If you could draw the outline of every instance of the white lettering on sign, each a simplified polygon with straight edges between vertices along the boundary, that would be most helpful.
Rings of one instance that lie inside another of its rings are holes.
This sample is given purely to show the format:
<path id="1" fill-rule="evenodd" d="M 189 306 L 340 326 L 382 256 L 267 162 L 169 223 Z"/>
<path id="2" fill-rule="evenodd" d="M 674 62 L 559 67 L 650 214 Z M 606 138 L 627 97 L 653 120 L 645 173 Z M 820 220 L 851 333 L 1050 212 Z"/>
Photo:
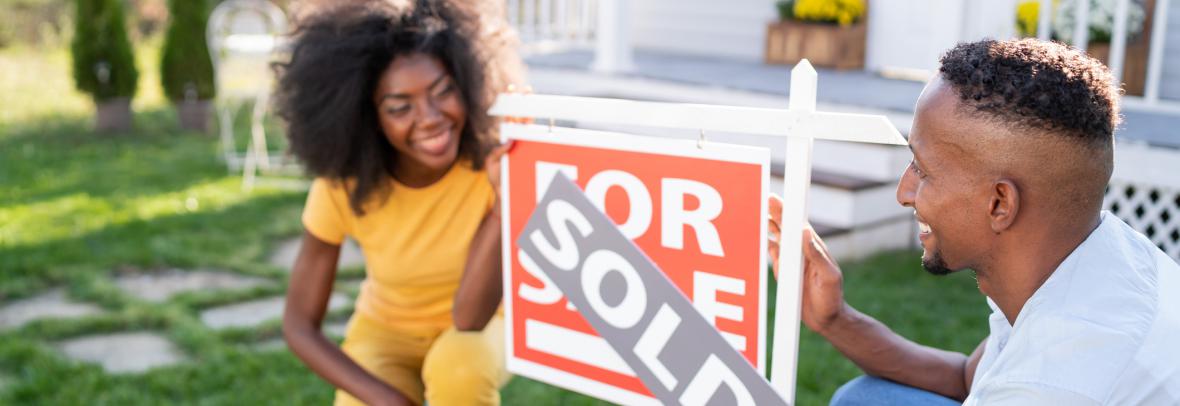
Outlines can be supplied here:
<path id="1" fill-rule="evenodd" d="M 683 250 L 685 228 L 692 227 L 700 252 L 715 256 L 725 256 L 718 231 L 712 222 L 720 215 L 724 206 L 720 195 L 712 186 L 688 179 L 666 178 L 661 180 L 661 197 L 660 240 L 663 247 Z M 617 227 L 629 240 L 639 238 L 649 230 L 653 216 L 653 203 L 651 191 L 633 174 L 620 170 L 606 170 L 592 174 L 586 184 L 585 192 L 590 201 L 601 210 L 605 211 L 606 197 L 609 191 L 616 188 L 623 192 L 629 204 L 627 218 Z M 693 276 L 693 304 L 715 327 L 717 317 L 741 322 L 743 318 L 741 307 L 717 301 L 717 291 L 745 295 L 745 284 L 742 280 L 696 271 Z M 583 237 L 593 231 L 584 219 L 565 206 L 550 206 L 547 211 L 556 239 L 556 246 L 551 245 L 538 232 L 530 236 L 545 256 L 556 254 L 554 264 L 565 270 L 573 270 L 579 253 L 572 240 L 571 223 Z M 523 251 L 517 251 L 523 269 L 542 283 L 540 287 L 521 284 L 518 289 L 519 297 L 530 302 L 547 305 L 560 301 L 563 297 L 555 286 Z M 577 180 L 579 173 L 579 166 L 562 163 L 537 161 L 535 165 L 536 187 L 536 200 L 540 201 L 555 176 L 559 173 L 572 180 Z M 742 335 L 721 331 L 722 335 L 736 350 L 747 351 L 747 338 Z M 696 199 L 699 205 L 690 211 L 687 207 L 689 196 Z M 577 311 L 572 303 L 568 302 L 564 306 L 571 311 Z"/>
<path id="2" fill-rule="evenodd" d="M 737 295 L 745 295 L 745 281 L 738 279 L 699 271 L 695 271 L 693 277 L 693 305 L 712 325 L 716 326 L 716 319 L 722 318 L 739 322 L 743 321 L 744 317 L 740 306 L 718 301 L 716 293 L 720 291 Z M 747 346 L 745 337 L 733 333 L 722 332 L 722 336 L 739 351 L 745 351 Z"/>
<path id="3" fill-rule="evenodd" d="M 752 406 L 756 405 L 752 395 L 739 379 L 716 355 L 710 354 L 706 361 L 679 398 L 681 404 L 685 406 L 704 406 L 709 399 L 724 385 L 731 389 L 735 395 L 737 405 L 746 406 Z"/>
<path id="4" fill-rule="evenodd" d="M 710 185 L 692 180 L 673 178 L 666 178 L 661 180 L 661 214 L 660 225 L 662 246 L 674 249 L 684 249 L 684 228 L 692 227 L 702 253 L 723 258 L 724 252 L 718 231 L 713 222 L 722 212 L 723 204 L 720 194 Z M 605 211 L 606 195 L 611 188 L 618 187 L 624 192 L 629 203 L 630 211 L 626 220 L 618 226 L 625 237 L 634 240 L 648 231 L 653 215 L 653 204 L 651 194 L 642 181 L 632 174 L 621 170 L 606 170 L 592 175 L 586 185 L 585 192 L 592 203 L 601 210 Z M 574 165 L 540 161 L 535 163 L 536 187 L 536 200 L 540 200 L 555 175 L 561 173 L 571 180 L 578 179 L 578 167 Z M 695 210 L 686 209 L 686 199 L 691 194 L 700 204 Z"/>
<path id="5" fill-rule="evenodd" d="M 590 254 L 585 260 L 581 270 L 583 292 L 594 311 L 601 315 L 605 321 L 617 328 L 627 329 L 636 325 L 646 312 L 647 292 L 635 269 L 627 260 L 615 252 L 607 250 L 599 250 Z M 626 288 L 623 299 L 618 305 L 612 306 L 607 304 L 602 296 L 601 284 L 606 275 L 611 272 L 618 273 L 624 278 Z"/>
<path id="6" fill-rule="evenodd" d="M 633 350 L 636 355 L 653 373 L 657 378 L 669 391 L 674 390 L 678 381 L 668 369 L 658 358 L 680 324 L 681 318 L 674 310 L 665 303 L 659 309 L 651 322 L 650 326 L 643 334 L 637 342 Z"/>
<path id="7" fill-rule="evenodd" d="M 701 251 L 706 254 L 723 257 L 724 253 L 716 227 L 711 223 L 722 211 L 722 201 L 719 193 L 709 185 L 697 181 L 670 178 L 662 180 L 661 237 L 661 244 L 667 248 L 684 249 L 683 233 L 685 225 L 693 228 Z M 685 208 L 685 195 L 693 195 L 700 203 L 697 209 L 690 211 Z"/>
<path id="8" fill-rule="evenodd" d="M 538 266 L 532 258 L 524 251 L 517 249 L 517 256 L 523 269 L 530 275 L 542 282 L 541 288 L 522 283 L 518 290 L 518 294 L 522 299 L 539 304 L 552 304 L 562 299 L 562 295 L 560 291 Z"/>
<path id="9" fill-rule="evenodd" d="M 539 161 L 535 163 L 536 185 L 536 202 L 539 202 L 545 194 L 550 183 L 557 173 L 561 173 L 572 181 L 576 181 L 578 177 L 578 168 L 573 165 Z"/>
<path id="10" fill-rule="evenodd" d="M 554 233 L 557 240 L 558 247 L 554 247 L 547 241 L 539 230 L 530 235 L 532 241 L 546 258 L 556 266 L 565 271 L 573 270 L 578 263 L 580 258 L 578 247 L 573 238 L 568 225 L 573 224 L 583 238 L 594 231 L 588 220 L 575 208 L 566 201 L 556 201 L 547 207 L 546 213 L 548 221 Z"/>
<path id="11" fill-rule="evenodd" d="M 586 185 L 585 192 L 588 198 L 601 210 L 605 211 L 606 193 L 614 186 L 620 187 L 625 193 L 629 202 L 629 212 L 627 220 L 617 226 L 623 235 L 632 240 L 641 236 L 646 232 L 651 222 L 652 214 L 652 203 L 650 193 L 639 178 L 627 172 L 619 170 L 606 170 L 594 175 Z"/>

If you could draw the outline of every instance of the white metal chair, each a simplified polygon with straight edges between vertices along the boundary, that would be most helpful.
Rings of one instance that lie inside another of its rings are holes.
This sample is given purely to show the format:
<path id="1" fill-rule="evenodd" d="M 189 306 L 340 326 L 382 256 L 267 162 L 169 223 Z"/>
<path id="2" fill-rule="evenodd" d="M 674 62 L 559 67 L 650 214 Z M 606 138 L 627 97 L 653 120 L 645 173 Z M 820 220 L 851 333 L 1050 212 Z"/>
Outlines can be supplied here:
<path id="1" fill-rule="evenodd" d="M 267 144 L 264 123 L 268 110 L 269 99 L 274 82 L 274 75 L 270 65 L 276 52 L 282 50 L 287 24 L 286 15 L 279 7 L 265 0 L 227 0 L 218 5 L 213 11 L 208 21 L 207 40 L 214 67 L 217 91 L 216 102 L 223 157 L 230 171 L 242 170 L 243 188 L 247 190 L 253 188 L 258 172 L 271 173 L 298 168 L 294 164 L 286 161 L 280 152 L 272 158 Z M 252 101 L 250 140 L 245 151 L 240 152 L 236 146 L 234 130 L 234 114 Z"/>

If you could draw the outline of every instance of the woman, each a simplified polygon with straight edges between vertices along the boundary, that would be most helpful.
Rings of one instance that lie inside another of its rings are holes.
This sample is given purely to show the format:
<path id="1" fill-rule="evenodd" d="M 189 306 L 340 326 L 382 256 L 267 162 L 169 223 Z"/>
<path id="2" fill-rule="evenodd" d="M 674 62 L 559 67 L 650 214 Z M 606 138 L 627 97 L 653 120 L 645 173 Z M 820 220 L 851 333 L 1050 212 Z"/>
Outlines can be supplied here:
<path id="1" fill-rule="evenodd" d="M 394 7 L 385 3 L 349 6 L 317 13 L 298 26 L 289 63 L 280 66 L 279 112 L 288 123 L 291 150 L 315 177 L 303 214 L 303 244 L 291 276 L 282 331 L 290 347 L 312 370 L 337 387 L 336 404 L 499 404 L 498 388 L 509 378 L 504 369 L 502 320 L 496 312 L 501 294 L 498 183 L 498 159 L 509 146 L 492 147 L 493 126 L 486 112 L 490 93 L 485 62 L 495 54 L 479 47 L 477 19 L 445 2 L 419 1 L 411 7 Z M 347 235 L 359 242 L 366 260 L 367 276 L 340 349 L 319 331 L 334 279 L 340 246 Z"/>

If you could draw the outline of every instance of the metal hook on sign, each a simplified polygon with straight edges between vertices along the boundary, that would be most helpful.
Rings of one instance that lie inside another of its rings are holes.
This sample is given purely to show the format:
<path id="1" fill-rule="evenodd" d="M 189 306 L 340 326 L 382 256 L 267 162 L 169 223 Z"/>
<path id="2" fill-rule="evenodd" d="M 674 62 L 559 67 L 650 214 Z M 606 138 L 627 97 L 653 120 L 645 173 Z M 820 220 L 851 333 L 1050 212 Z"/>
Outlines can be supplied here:
<path id="1" fill-rule="evenodd" d="M 699 133 L 699 137 L 697 141 L 697 148 L 699 149 L 703 149 L 703 145 L 706 140 L 705 138 L 705 134 L 703 129 L 701 129 Z"/>

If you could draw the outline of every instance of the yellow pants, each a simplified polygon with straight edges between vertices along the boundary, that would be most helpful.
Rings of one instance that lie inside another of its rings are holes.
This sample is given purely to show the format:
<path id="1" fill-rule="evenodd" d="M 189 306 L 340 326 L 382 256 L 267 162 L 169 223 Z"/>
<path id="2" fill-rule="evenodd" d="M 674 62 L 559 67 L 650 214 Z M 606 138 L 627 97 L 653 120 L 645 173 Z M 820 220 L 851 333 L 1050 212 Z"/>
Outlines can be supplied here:
<path id="1" fill-rule="evenodd" d="M 499 389 L 511 377 L 505 370 L 503 320 L 497 314 L 481 332 L 461 332 L 452 327 L 440 333 L 399 331 L 391 329 L 357 312 L 353 317 L 346 332 L 342 350 L 365 370 L 395 388 L 419 406 L 425 401 L 431 406 L 466 405 L 500 405 Z M 343 390 L 336 390 L 335 405 L 363 405 L 360 401 Z"/>

